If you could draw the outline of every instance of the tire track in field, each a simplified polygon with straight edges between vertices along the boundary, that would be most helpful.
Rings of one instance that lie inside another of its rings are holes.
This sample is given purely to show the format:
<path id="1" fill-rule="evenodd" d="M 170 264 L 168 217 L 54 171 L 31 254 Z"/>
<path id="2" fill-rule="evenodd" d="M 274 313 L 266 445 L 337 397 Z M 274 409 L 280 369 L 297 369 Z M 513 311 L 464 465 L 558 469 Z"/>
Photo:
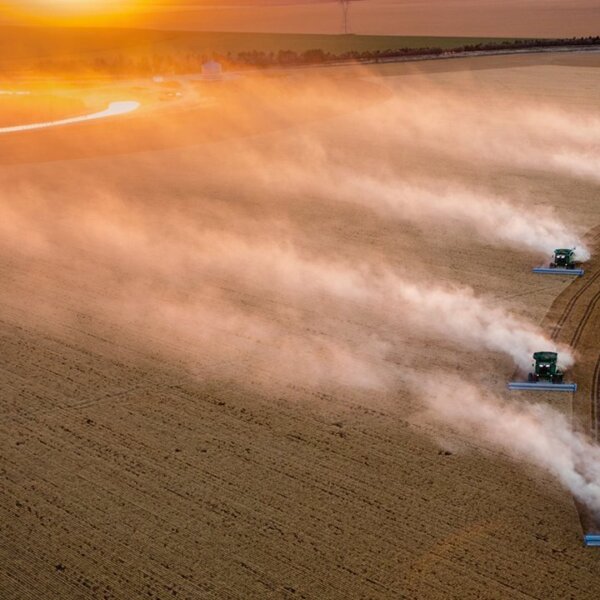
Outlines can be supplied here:
<path id="1" fill-rule="evenodd" d="M 556 341 L 566 321 L 572 313 L 576 306 L 578 301 L 581 297 L 600 276 L 600 270 L 596 273 L 587 279 L 587 280 L 575 294 L 570 299 L 564 309 L 560 317 L 557 321 L 551 333 L 551 338 Z M 579 281 L 575 281 L 567 289 L 574 285 L 580 282 Z"/>
<path id="2" fill-rule="evenodd" d="M 597 440 L 599 427 L 598 416 L 598 404 L 600 399 L 598 394 L 600 383 L 600 354 L 599 352 L 595 363 L 591 381 L 591 392 L 590 396 L 591 404 L 591 431 Z M 573 334 L 570 344 L 572 348 L 576 348 L 578 345 L 584 332 L 589 325 L 593 327 L 595 320 L 589 321 L 596 312 L 600 302 L 600 289 L 593 297 L 587 306 L 584 313 Z"/>
<path id="3" fill-rule="evenodd" d="M 578 350 L 580 355 L 576 369 L 580 380 L 578 392 L 573 395 L 573 411 L 583 415 L 588 424 L 587 428 L 593 439 L 598 440 L 598 432 L 600 428 L 599 411 L 600 397 L 600 355 L 594 335 L 600 309 L 600 266 L 597 258 L 588 263 L 584 282 L 577 281 L 568 286 L 552 306 L 546 318 L 550 319 L 555 309 L 567 298 L 568 299 L 552 331 L 552 340 L 562 336 L 564 342 L 568 338 L 571 347 Z M 600 525 L 587 508 L 575 498 L 574 499 L 583 532 L 600 531 Z M 600 227 L 592 229 L 591 244 L 596 257 L 600 249 Z M 574 286 L 580 287 L 574 292 L 572 291 Z M 589 407 L 585 406 L 588 398 L 590 403 Z"/>
<path id="4" fill-rule="evenodd" d="M 588 277 L 583 280 L 583 284 L 579 290 L 571 296 L 559 318 L 553 328 L 551 335 L 552 340 L 556 340 L 561 331 L 562 327 L 573 311 L 579 299 L 593 284 L 600 276 L 600 269 L 589 276 L 589 267 L 588 269 Z M 600 226 L 596 226 L 592 231 L 591 237 L 593 242 L 597 244 L 600 240 Z M 557 299 L 557 303 L 566 294 L 568 296 L 571 286 L 579 284 L 581 281 L 578 277 Z M 551 314 L 554 308 L 554 304 L 548 313 Z"/>
<path id="5" fill-rule="evenodd" d="M 570 343 L 571 347 L 575 348 L 578 344 L 584 331 L 586 326 L 588 323 L 590 318 L 593 314 L 600 299 L 600 289 L 592 298 L 592 299 L 586 308 L 584 314 L 579 322 L 571 339 Z"/>
<path id="6" fill-rule="evenodd" d="M 600 280 L 600 269 L 596 263 L 598 259 L 592 259 L 587 266 L 586 273 L 582 279 L 578 278 L 569 285 L 558 297 L 551 307 L 546 317 L 545 321 L 551 321 L 553 314 L 562 303 L 567 299 L 560 315 L 555 322 L 551 332 L 551 338 L 556 341 L 562 336 L 564 342 L 570 333 L 564 329 L 571 329 L 569 343 L 572 348 L 578 347 L 584 334 L 589 326 L 594 324 L 593 316 L 600 305 L 600 289 L 596 290 L 594 288 Z M 598 419 L 598 393 L 600 389 L 600 354 L 595 360 L 590 387 L 591 398 L 590 430 L 597 436 L 599 426 Z M 586 305 L 582 315 L 570 328 L 565 327 L 571 317 L 581 310 L 582 302 L 587 300 L 586 295 L 590 290 L 593 294 Z M 595 256 L 600 248 L 600 226 L 596 226 L 590 233 L 591 246 L 596 249 Z M 579 288 L 572 292 L 574 287 Z"/>
<path id="7" fill-rule="evenodd" d="M 592 318 L 600 306 L 600 289 L 597 289 L 589 301 L 571 336 L 570 342 L 571 348 L 577 348 L 580 344 L 582 338 L 588 327 L 594 327 L 595 319 Z M 600 383 L 600 353 L 598 353 L 595 360 L 590 385 L 590 429 L 597 440 L 599 426 L 598 419 L 598 394 Z M 592 271 L 587 283 L 576 292 L 567 304 L 559 320 L 561 328 L 568 318 L 574 311 L 577 304 L 585 292 L 596 287 L 600 277 L 600 269 L 597 268 L 596 261 L 591 261 L 588 271 Z M 597 252 L 600 246 L 600 227 L 594 228 L 593 245 Z M 597 353 L 597 348 L 592 350 Z"/>
<path id="8" fill-rule="evenodd" d="M 597 441 L 598 437 L 598 433 L 600 426 L 598 415 L 598 405 L 600 401 L 600 352 L 595 365 L 592 381 L 592 389 L 591 393 L 592 405 L 592 421 L 594 429 L 594 435 Z"/>

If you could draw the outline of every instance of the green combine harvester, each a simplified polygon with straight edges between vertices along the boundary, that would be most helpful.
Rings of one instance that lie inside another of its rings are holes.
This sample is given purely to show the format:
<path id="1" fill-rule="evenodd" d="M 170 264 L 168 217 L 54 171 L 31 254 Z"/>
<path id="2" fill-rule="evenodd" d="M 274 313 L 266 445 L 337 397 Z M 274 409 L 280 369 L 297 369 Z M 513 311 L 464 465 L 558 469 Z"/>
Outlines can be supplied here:
<path id="1" fill-rule="evenodd" d="M 553 262 L 550 263 L 550 268 L 556 268 L 575 269 L 575 254 L 573 249 L 556 249 L 554 252 L 554 257 Z"/>
<path id="2" fill-rule="evenodd" d="M 573 383 L 563 383 L 564 373 L 558 368 L 557 361 L 558 356 L 556 352 L 537 352 L 533 354 L 534 362 L 533 366 L 534 370 L 528 374 L 528 382 L 510 382 L 507 387 L 511 390 L 561 391 L 570 391 L 575 392 L 577 389 L 577 384 Z"/>
<path id="3" fill-rule="evenodd" d="M 575 249 L 571 249 L 559 248 L 554 251 L 553 257 L 548 267 L 537 267 L 533 268 L 533 273 L 544 274 L 566 275 L 579 276 L 584 275 L 584 270 L 577 267 L 577 264 L 575 256 Z"/>

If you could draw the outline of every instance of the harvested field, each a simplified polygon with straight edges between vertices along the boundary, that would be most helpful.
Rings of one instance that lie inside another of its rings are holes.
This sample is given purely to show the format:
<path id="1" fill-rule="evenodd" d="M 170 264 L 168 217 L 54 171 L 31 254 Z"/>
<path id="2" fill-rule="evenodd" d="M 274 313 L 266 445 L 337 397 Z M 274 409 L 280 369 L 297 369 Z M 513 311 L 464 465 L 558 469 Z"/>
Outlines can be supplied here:
<path id="1" fill-rule="evenodd" d="M 574 282 L 557 298 L 545 319 L 547 326 L 551 327 L 553 338 L 562 338 L 578 351 L 578 363 L 573 373 L 578 382 L 578 391 L 574 396 L 572 407 L 568 407 L 575 426 L 587 432 L 593 439 L 597 440 L 600 423 L 600 352 L 598 347 L 600 316 L 600 278 L 596 259 L 588 264 L 588 276 L 585 281 Z M 583 530 L 591 532 L 600 531 L 600 522 L 582 503 L 576 503 L 580 516 Z M 591 233 L 590 237 L 597 244 L 600 239 L 600 233 L 597 226 Z"/>
<path id="2" fill-rule="evenodd" d="M 597 432 L 598 242 L 597 112 L 600 107 L 600 55 L 552 56 L 489 58 L 416 65 L 387 65 L 366 71 L 332 70 L 333 85 L 309 70 L 295 76 L 198 88 L 179 99 L 162 102 L 154 87 L 123 97 L 123 89 L 86 88 L 86 105 L 112 95 L 143 102 L 139 115 L 103 123 L 0 137 L 0 299 L 1 497 L 0 595 L 3 599 L 264 598 L 347 599 L 597 599 L 600 553 L 583 547 L 578 507 L 551 464 L 493 441 L 489 422 L 472 435 L 455 417 L 437 418 L 420 386 L 437 384 L 450 399 L 473 385 L 484 401 L 509 397 L 504 388 L 529 341 L 501 327 L 507 321 L 534 339 L 575 346 L 576 365 L 568 374 L 580 383 L 580 392 L 523 398 L 576 416 L 576 427 Z M 548 232 L 574 239 L 592 252 L 583 279 L 533 276 L 529 269 L 547 258 Z"/>
<path id="3" fill-rule="evenodd" d="M 600 398 L 600 357 L 597 340 L 600 321 L 599 307 L 600 303 L 600 277 L 596 258 L 587 263 L 587 277 L 575 281 L 564 290 L 556 300 L 544 320 L 544 325 L 551 330 L 553 339 L 561 339 L 578 351 L 578 363 L 572 375 L 578 380 L 578 392 L 574 397 L 573 414 L 576 422 L 596 439 L 598 438 Z M 600 232 L 598 226 L 590 232 L 590 237 L 596 245 L 600 240 Z"/>

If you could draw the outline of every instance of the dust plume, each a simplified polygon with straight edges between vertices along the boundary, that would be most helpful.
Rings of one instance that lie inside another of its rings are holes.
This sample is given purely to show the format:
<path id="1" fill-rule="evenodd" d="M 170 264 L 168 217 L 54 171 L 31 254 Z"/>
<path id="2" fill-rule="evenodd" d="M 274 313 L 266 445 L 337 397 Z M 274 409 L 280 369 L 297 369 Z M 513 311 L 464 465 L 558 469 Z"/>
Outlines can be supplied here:
<path id="1" fill-rule="evenodd" d="M 598 172 L 598 119 L 593 115 L 567 110 L 502 93 L 464 88 L 464 94 L 433 85 L 431 81 L 410 75 L 400 79 L 403 93 L 393 95 L 382 80 L 377 82 L 367 68 L 333 80 L 317 76 L 272 78 L 253 76 L 212 88 L 180 83 L 181 109 L 143 106 L 139 119 L 130 121 L 137 136 L 124 136 L 118 120 L 107 124 L 102 134 L 116 139 L 107 146 L 112 149 L 122 143 L 129 152 L 133 138 L 146 139 L 149 147 L 201 143 L 229 134 L 242 141 L 226 150 L 234 156 L 214 157 L 216 174 L 222 180 L 234 177 L 246 188 L 280 192 L 289 198 L 301 195 L 348 201 L 368 207 L 380 214 L 427 227 L 429 223 L 441 223 L 453 228 L 475 231 L 482 240 L 528 248 L 547 258 L 555 247 L 577 247 L 580 261 L 590 258 L 580 231 L 570 223 L 569 215 L 551 209 L 522 189 L 512 194 L 491 189 L 483 182 L 466 181 L 465 174 L 449 176 L 442 168 L 447 161 L 460 161 L 472 168 L 495 166 L 563 173 L 569 176 L 595 177 Z M 292 128 L 263 147 L 243 137 L 250 133 Z M 233 171 L 228 174 L 220 162 L 225 157 Z M 151 92 L 145 88 L 143 99 L 151 104 Z M 343 132 L 331 138 L 330 125 Z M 299 132 L 295 127 L 300 123 L 308 124 Z M 410 156 L 419 155 L 418 166 Z"/>
<path id="2" fill-rule="evenodd" d="M 498 162 L 516 169 L 542 169 L 553 173 L 559 168 L 554 163 L 569 164 L 568 175 L 577 176 L 587 171 L 598 172 L 597 155 L 593 152 L 598 124 L 593 118 L 569 113 L 547 106 L 536 107 L 529 101 L 516 102 L 503 96 L 485 104 L 489 97 L 461 97 L 419 81 L 416 88 L 362 109 L 358 115 L 348 113 L 347 100 L 342 92 L 309 84 L 302 96 L 312 107 L 322 105 L 327 111 L 340 116 L 331 124 L 343 134 L 332 137 L 329 125 L 292 130 L 291 134 L 272 136 L 266 144 L 238 140 L 226 159 L 231 171 L 243 177 L 245 188 L 256 190 L 256 194 L 271 195 L 276 192 L 284 202 L 302 198 L 317 201 L 344 201 L 368 208 L 383 217 L 411 223 L 426 229 L 432 224 L 475 233 L 482 241 L 529 250 L 538 254 L 540 261 L 547 260 L 556 247 L 576 248 L 578 261 L 587 261 L 590 255 L 581 231 L 568 211 L 569 203 L 560 212 L 525 187 L 515 187 L 513 192 L 493 189 L 485 178 L 466 177 L 468 170 L 481 166 L 484 172 Z M 447 170 L 447 160 L 465 162 L 464 175 Z M 271 110 L 273 122 L 281 118 L 286 103 Z"/>
<path id="3" fill-rule="evenodd" d="M 501 352 L 510 356 L 518 367 L 524 370 L 531 364 L 531 354 L 541 348 L 559 352 L 561 364 L 565 369 L 573 365 L 574 357 L 567 347 L 555 343 L 537 327 L 513 315 L 508 309 L 492 299 L 476 296 L 472 289 L 462 286 L 436 286 L 430 283 L 410 281 L 394 272 L 389 266 L 364 263 L 352 265 L 329 259 L 304 257 L 289 243 L 248 242 L 234 237 L 213 234 L 198 241 L 205 247 L 199 258 L 205 269 L 214 269 L 222 275 L 241 284 L 258 286 L 255 292 L 273 290 L 284 291 L 293 301 L 309 305 L 318 299 L 320 303 L 324 302 L 323 294 L 335 300 L 337 306 L 333 310 L 342 311 L 350 316 L 358 309 L 357 304 L 369 313 L 371 317 L 397 327 L 407 327 L 418 332 L 423 336 L 450 340 L 455 344 Z M 207 255 L 207 248 L 213 251 Z"/>
<path id="4" fill-rule="evenodd" d="M 600 181 L 598 150 L 600 123 L 594 111 L 570 111 L 556 106 L 549 102 L 533 101 L 529 98 L 482 90 L 475 91 L 467 86 L 462 94 L 432 85 L 422 79 L 415 82 L 414 88 L 404 89 L 401 96 L 396 96 L 385 105 L 385 110 L 371 111 L 359 127 L 364 127 L 371 135 L 380 136 L 394 144 L 411 144 L 416 147 L 421 146 L 476 164 L 488 163 L 513 168 L 555 172 L 596 182 Z M 368 137 L 366 131 L 361 131 L 361 137 Z"/>
<path id="5" fill-rule="evenodd" d="M 81 188 L 88 200 L 77 200 L 67 171 L 63 181 L 50 175 L 50 185 L 63 188 L 66 200 L 57 192 L 49 199 L 30 182 L 13 191 L 20 198 L 31 197 L 19 206 L 2 200 L 3 243 L 17 255 L 30 253 L 49 263 L 48 270 L 71 272 L 72 281 L 80 281 L 81 305 L 89 301 L 85 288 L 109 290 L 110 319 L 139 325 L 146 320 L 168 329 L 171 319 L 186 338 L 213 347 L 216 355 L 227 357 L 227 351 L 201 332 L 224 322 L 227 336 L 254 340 L 251 363 L 269 365 L 280 348 L 299 348 L 304 335 L 311 342 L 297 353 L 308 358 L 318 339 L 331 348 L 324 355 L 342 357 L 346 365 L 370 352 L 384 363 L 389 351 L 406 332 L 418 332 L 423 338 L 443 339 L 462 347 L 505 353 L 520 369 L 528 368 L 533 351 L 558 350 L 563 367 L 568 368 L 575 360 L 569 349 L 555 344 L 544 333 L 493 298 L 478 296 L 466 286 L 433 283 L 427 276 L 395 269 L 380 255 L 359 260 L 360 248 L 344 260 L 331 249 L 325 252 L 291 215 L 308 195 L 315 207 L 319 201 L 361 205 L 385 218 L 411 222 L 427 232 L 439 225 L 465 235 L 475 231 L 482 241 L 519 247 L 547 255 L 556 247 L 578 245 L 581 260 L 589 255 L 576 230 L 550 208 L 532 206 L 456 176 L 449 178 L 433 173 L 437 154 L 418 169 L 397 160 L 393 151 L 408 140 L 417 151 L 437 149 L 447 155 L 492 162 L 490 151 L 511 161 L 563 135 L 568 151 L 583 150 L 589 142 L 584 121 L 566 136 L 566 118 L 559 118 L 550 110 L 536 120 L 531 109 L 511 112 L 512 104 L 499 108 L 500 100 L 482 110 L 481 99 L 463 99 L 423 83 L 393 99 L 383 85 L 347 78 L 327 82 L 322 77 L 248 78 L 241 83 L 209 88 L 217 100 L 205 109 L 215 131 L 234 129 L 241 141 L 224 146 L 204 147 L 182 161 L 193 175 L 180 184 L 182 165 L 175 163 L 176 175 L 163 174 L 162 154 L 148 159 L 155 181 L 165 178 L 164 197 L 152 203 L 130 198 L 116 182 L 112 189 L 94 172 Z M 143 120 L 157 108 L 138 110 L 139 116 L 116 123 L 108 121 L 102 132 L 111 144 L 129 125 L 140 139 L 151 129 L 154 143 L 184 138 L 188 144 L 198 131 L 191 105 L 208 92 L 189 83 L 182 88 L 181 113 L 170 105 L 150 125 Z M 255 196 L 259 236 L 235 208 L 209 226 L 205 213 L 214 209 L 210 196 L 201 190 L 210 171 L 211 184 L 229 200 L 243 193 Z M 264 144 L 242 136 L 261 129 L 267 123 L 281 130 Z M 338 126 L 344 124 L 343 140 L 329 137 L 328 125 Z M 273 224 L 269 212 L 276 203 L 285 217 Z M 369 371 L 369 356 L 363 369 L 341 368 L 339 373 Z M 293 126 L 309 121 L 317 124 L 299 133 Z M 372 319 L 378 324 L 371 338 L 364 331 Z M 388 381 L 386 374 L 358 379 Z M 353 348 L 356 337 L 364 341 L 358 351 Z M 352 93 L 361 99 L 349 104 Z M 29 232 L 24 243 L 19 231 Z M 302 374 L 311 380 L 309 366 Z M 302 250 L 293 242 L 303 239 Z M 181 185 L 182 198 L 174 198 Z M 350 213 L 342 206 L 342 219 Z M 485 150 L 492 138 L 493 150 Z"/>
<path id="6" fill-rule="evenodd" d="M 161 209 L 160 214 L 143 207 L 135 208 L 115 196 L 98 196 L 85 207 L 73 204 L 58 212 L 55 206 L 40 200 L 30 202 L 29 209 L 3 206 L 2 225 L 4 244 L 14 247 L 13 252 L 52 260 L 57 270 L 67 262 L 80 279 L 79 289 L 90 279 L 87 273 L 92 267 L 96 280 L 88 283 L 111 291 L 112 319 L 123 320 L 125 314 L 140 322 L 142 313 L 153 314 L 152 320 L 168 323 L 171 317 L 179 324 L 185 311 L 190 315 L 190 330 L 203 331 L 205 322 L 212 328 L 221 321 L 228 325 L 227 334 L 250 337 L 268 342 L 287 331 L 301 343 L 302 326 L 328 333 L 328 345 L 339 344 L 337 354 L 350 363 L 351 347 L 344 338 L 350 322 L 380 324 L 376 335 L 361 334 L 363 350 L 373 346 L 379 358 L 385 359 L 385 349 L 393 346 L 404 331 L 418 332 L 423 338 L 444 339 L 463 347 L 506 353 L 523 370 L 529 366 L 532 353 L 539 350 L 558 351 L 562 366 L 567 369 L 575 361 L 570 349 L 556 344 L 536 326 L 515 315 L 497 300 L 476 295 L 471 288 L 411 280 L 384 262 L 352 261 L 302 252 L 292 243 L 293 233 L 281 224 L 268 227 L 269 237 L 260 239 L 210 229 L 192 222 L 174 210 Z M 26 245 L 18 232 L 25 230 L 30 233 Z M 117 299 L 130 308 L 120 310 Z M 204 304 L 210 316 L 201 316 Z M 217 305 L 223 313 L 219 320 Z M 312 310 L 318 304 L 321 313 Z M 203 339 L 197 332 L 192 337 Z"/>
<path id="7" fill-rule="evenodd" d="M 115 175 L 107 161 L 90 162 L 88 177 L 71 178 L 68 166 L 45 170 L 43 183 L 25 169 L 15 174 L 16 185 L 2 172 L 3 195 L 0 199 L 0 230 L 5 284 L 0 292 L 2 303 L 39 328 L 76 336 L 78 322 L 88 319 L 83 329 L 108 342 L 109 353 L 124 353 L 126 362 L 151 354 L 161 364 L 180 366 L 199 379 L 231 379 L 243 385 L 320 387 L 395 391 L 411 360 L 411 335 L 438 362 L 446 360 L 440 346 L 503 354 L 525 371 L 535 350 L 558 351 L 563 369 L 572 366 L 575 355 L 490 294 L 479 295 L 466 285 L 436 282 L 425 273 L 419 252 L 427 250 L 406 235 L 410 256 L 403 260 L 371 249 L 351 205 L 363 206 L 379 216 L 377 229 L 391 220 L 413 224 L 425 231 L 425 244 L 436 246 L 435 227 L 455 231 L 456 247 L 448 247 L 445 267 L 453 266 L 465 238 L 475 232 L 480 241 L 548 254 L 556 247 L 578 245 L 582 261 L 589 257 L 579 232 L 560 211 L 534 203 L 526 193 L 503 192 L 486 183 L 494 166 L 547 170 L 562 160 L 562 174 L 579 176 L 594 165 L 586 156 L 592 142 L 584 119 L 571 130 L 551 109 L 542 117 L 495 103 L 484 110 L 478 102 L 421 88 L 392 101 L 384 101 L 372 88 L 362 102 L 347 108 L 345 95 L 330 86 L 293 86 L 287 82 L 246 82 L 201 109 L 208 117 L 194 113 L 190 105 L 166 110 L 152 123 L 136 120 L 104 123 L 105 144 L 130 151 L 129 138 L 147 138 L 159 148 L 182 142 L 193 148 L 185 159 L 162 153 L 148 159 L 146 173 L 132 160 L 122 158 Z M 506 403 L 459 383 L 426 389 L 425 400 L 442 419 L 550 470 L 584 500 L 597 508 L 598 469 L 585 458 L 590 445 L 551 411 Z M 249 136 L 279 128 L 271 137 L 195 147 L 202 126 L 211 132 L 213 143 L 226 135 Z M 74 136 L 74 148 L 94 144 L 94 135 L 82 141 Z M 318 234 L 311 228 L 322 218 L 330 221 Z M 326 127 L 341 127 L 344 135 L 332 138 Z M 483 175 L 469 173 L 472 164 L 484 168 Z M 336 210 L 317 212 L 324 203 L 331 203 Z M 395 225 L 392 235 L 402 237 L 404 228 Z M 290 89 L 299 94 L 290 100 L 285 96 Z M 552 145 L 561 136 L 560 154 Z M 141 120 L 153 111 L 139 110 Z"/>
<path id="8" fill-rule="evenodd" d="M 545 405 L 516 402 L 507 402 L 462 381 L 437 374 L 434 383 L 419 383 L 420 393 L 433 418 L 464 434 L 480 439 L 484 444 L 490 444 L 518 460 L 524 460 L 543 468 L 554 476 L 579 499 L 600 517 L 600 447 L 585 436 L 573 430 L 566 418 L 557 411 Z"/>
<path id="9" fill-rule="evenodd" d="M 388 275 L 384 280 L 382 296 L 391 298 L 399 309 L 408 313 L 407 317 L 411 323 L 418 325 L 420 331 L 425 335 L 433 333 L 470 348 L 482 348 L 503 353 L 511 357 L 520 369 L 525 370 L 530 366 L 532 354 L 539 348 L 546 348 L 559 352 L 559 359 L 563 368 L 568 368 L 574 364 L 574 357 L 570 349 L 562 345 L 558 346 L 536 326 L 515 316 L 497 302 L 475 295 L 471 289 L 463 287 L 447 288 L 414 284 Z"/>
<path id="10" fill-rule="evenodd" d="M 452 182 L 430 179 L 411 181 L 390 173 L 391 168 L 377 175 L 349 164 L 340 165 L 324 156 L 325 151 L 315 153 L 323 159 L 311 165 L 309 178 L 306 171 L 289 164 L 264 173 L 268 186 L 282 190 L 290 187 L 299 193 L 314 197 L 332 199 L 355 203 L 375 211 L 383 217 L 391 216 L 400 221 L 406 221 L 425 227 L 428 222 L 439 222 L 449 227 L 474 230 L 482 241 L 527 248 L 547 258 L 558 247 L 576 247 L 577 260 L 589 261 L 590 253 L 578 232 L 563 222 L 551 207 L 528 206 L 491 193 L 484 189 L 469 188 Z M 301 163 L 306 167 L 307 159 Z"/>

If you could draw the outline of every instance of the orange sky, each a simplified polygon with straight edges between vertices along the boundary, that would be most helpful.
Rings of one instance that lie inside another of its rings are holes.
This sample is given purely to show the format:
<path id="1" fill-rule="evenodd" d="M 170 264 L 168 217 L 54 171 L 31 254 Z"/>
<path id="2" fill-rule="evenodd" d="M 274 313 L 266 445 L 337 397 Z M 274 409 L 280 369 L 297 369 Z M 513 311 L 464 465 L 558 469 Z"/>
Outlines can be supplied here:
<path id="1" fill-rule="evenodd" d="M 0 0 L 0 23 L 38 23 L 134 26 L 160 28 L 237 31 L 261 31 L 337 33 L 342 29 L 339 5 L 334 1 L 318 0 L 45 0 Z M 351 29 L 356 33 L 454 35 L 542 36 L 600 35 L 600 0 L 362 0 L 354 3 L 351 9 Z"/>

